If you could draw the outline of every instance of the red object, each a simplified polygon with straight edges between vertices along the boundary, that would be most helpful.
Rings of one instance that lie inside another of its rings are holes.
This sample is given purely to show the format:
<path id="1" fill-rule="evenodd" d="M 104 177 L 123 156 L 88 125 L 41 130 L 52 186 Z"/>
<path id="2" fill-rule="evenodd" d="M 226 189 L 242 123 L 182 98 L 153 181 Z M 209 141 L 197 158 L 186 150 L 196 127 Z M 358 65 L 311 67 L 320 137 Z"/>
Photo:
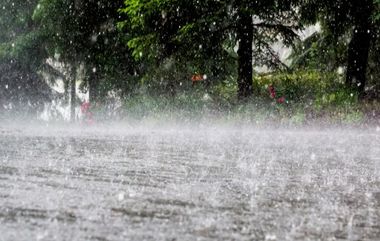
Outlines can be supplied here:
<path id="1" fill-rule="evenodd" d="M 81 105 L 81 111 L 84 117 L 84 122 L 90 125 L 93 124 L 94 120 L 93 119 L 93 115 L 91 111 L 90 110 L 90 103 L 88 102 L 83 102 Z"/>
<path id="2" fill-rule="evenodd" d="M 193 75 L 191 79 L 193 82 L 202 81 L 204 79 L 203 76 L 204 75 L 198 74 L 194 75 Z"/>
<path id="3" fill-rule="evenodd" d="M 277 103 L 281 104 L 286 102 L 286 100 L 284 96 L 281 97 L 277 99 L 276 98 L 276 93 L 275 89 L 273 85 L 269 85 L 268 89 L 270 94 L 270 96 L 272 99 L 276 99 L 276 100 L 277 102 Z"/>
<path id="4" fill-rule="evenodd" d="M 81 105 L 81 112 L 84 114 L 88 113 L 90 108 L 90 103 L 88 102 L 83 102 Z"/>
<path id="5" fill-rule="evenodd" d="M 276 93 L 274 88 L 273 85 L 270 85 L 268 89 L 269 89 L 270 95 L 270 97 L 274 99 L 275 97 L 276 99 Z"/>
<path id="6" fill-rule="evenodd" d="M 279 102 L 280 104 L 285 102 L 285 97 L 281 96 L 283 97 L 278 98 L 277 100 L 278 104 Z"/>
<path id="7" fill-rule="evenodd" d="M 191 78 L 192 82 L 193 87 L 194 86 L 196 82 L 203 81 L 204 79 L 203 75 L 199 74 L 195 74 L 194 76 L 193 74 Z"/>

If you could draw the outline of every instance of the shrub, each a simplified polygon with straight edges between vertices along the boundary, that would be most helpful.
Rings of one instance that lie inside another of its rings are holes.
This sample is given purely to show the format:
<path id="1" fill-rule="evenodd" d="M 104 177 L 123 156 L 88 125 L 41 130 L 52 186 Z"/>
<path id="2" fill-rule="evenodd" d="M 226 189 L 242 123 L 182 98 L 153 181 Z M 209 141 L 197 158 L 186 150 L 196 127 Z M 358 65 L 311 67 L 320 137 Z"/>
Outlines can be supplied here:
<path id="1" fill-rule="evenodd" d="M 257 94 L 261 96 L 268 96 L 268 89 L 270 85 L 273 85 L 276 90 L 278 96 L 284 96 L 289 101 L 297 102 L 302 101 L 306 101 L 312 99 L 316 99 L 318 96 L 327 92 L 332 93 L 345 87 L 342 81 L 342 77 L 335 73 L 322 73 L 318 71 L 297 71 L 299 72 L 287 73 L 274 73 L 259 75 L 254 78 L 254 86 Z"/>

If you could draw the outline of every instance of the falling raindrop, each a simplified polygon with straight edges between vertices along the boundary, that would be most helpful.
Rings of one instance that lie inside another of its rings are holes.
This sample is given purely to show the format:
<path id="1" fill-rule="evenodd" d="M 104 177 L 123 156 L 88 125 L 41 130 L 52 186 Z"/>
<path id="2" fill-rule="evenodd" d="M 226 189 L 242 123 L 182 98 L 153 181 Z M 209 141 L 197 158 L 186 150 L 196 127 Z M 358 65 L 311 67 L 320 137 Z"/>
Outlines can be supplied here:
<path id="1" fill-rule="evenodd" d="M 316 154 L 314 153 L 312 153 L 310 157 L 310 159 L 314 161 L 316 158 Z"/>
<path id="2" fill-rule="evenodd" d="M 120 192 L 118 195 L 118 201 L 123 201 L 125 198 L 125 193 L 124 192 Z"/>

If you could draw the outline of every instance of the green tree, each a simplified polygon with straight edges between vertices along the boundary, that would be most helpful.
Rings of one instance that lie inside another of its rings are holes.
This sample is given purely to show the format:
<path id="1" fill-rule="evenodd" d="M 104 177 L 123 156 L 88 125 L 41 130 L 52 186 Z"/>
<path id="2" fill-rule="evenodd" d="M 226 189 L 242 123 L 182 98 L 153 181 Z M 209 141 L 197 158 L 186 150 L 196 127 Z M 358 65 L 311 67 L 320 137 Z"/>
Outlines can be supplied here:
<path id="1" fill-rule="evenodd" d="M 127 79 L 131 79 L 139 66 L 130 56 L 129 50 L 122 43 L 122 37 L 116 28 L 116 22 L 119 17 L 118 9 L 122 6 L 123 1 L 91 0 L 39 0 L 39 4 L 34 13 L 34 17 L 45 37 L 45 44 L 50 50 L 50 57 L 59 54 L 59 60 L 65 63 L 71 70 L 71 91 L 72 101 L 71 108 L 73 113 L 75 105 L 75 82 L 77 69 L 80 64 L 84 65 L 86 71 L 84 83 L 88 88 L 90 95 L 90 101 L 96 103 L 106 91 L 113 87 L 127 89 L 126 85 L 121 83 Z M 100 83 L 102 79 L 108 82 Z"/>
<path id="2" fill-rule="evenodd" d="M 0 5 L 1 12 L 0 19 L 0 54 L 0 111 L 12 110 L 12 112 L 33 112 L 42 108 L 45 102 L 50 100 L 51 96 L 51 90 L 40 76 L 39 71 L 43 65 L 46 57 L 46 52 L 43 46 L 41 45 L 43 38 L 39 30 L 32 20 L 33 9 L 37 6 L 37 0 L 4 0 Z"/>
<path id="3" fill-rule="evenodd" d="M 128 41 L 128 46 L 132 49 L 136 58 L 152 58 L 159 62 L 171 55 L 179 62 L 184 63 L 201 58 L 213 60 L 217 63 L 222 63 L 226 56 L 232 56 L 236 58 L 237 70 L 238 98 L 243 99 L 252 95 L 253 91 L 252 82 L 252 73 L 253 65 L 265 64 L 269 66 L 281 66 L 279 58 L 271 48 L 271 43 L 281 40 L 286 44 L 291 44 L 296 35 L 293 30 L 299 28 L 297 24 L 297 16 L 295 8 L 296 1 L 277 1 L 273 0 L 267 1 L 218 1 L 214 0 L 198 1 L 151 0 L 147 1 L 139 0 L 127 0 L 121 12 L 127 15 L 126 19 L 120 23 L 120 27 L 128 29 L 134 33 L 133 38 Z M 217 66 L 214 72 L 218 72 Z"/>
<path id="4" fill-rule="evenodd" d="M 368 0 L 358 1 L 344 0 L 332 1 L 311 0 L 304 2 L 301 8 L 301 20 L 310 24 L 321 23 L 323 31 L 319 39 L 315 42 L 316 44 L 324 42 L 324 46 L 329 48 L 322 48 L 322 46 L 315 50 L 319 52 L 318 56 L 326 56 L 326 51 L 332 53 L 329 57 L 335 57 L 337 63 L 344 62 L 346 67 L 346 86 L 357 90 L 359 94 L 363 95 L 367 81 L 367 69 L 371 47 L 376 42 L 377 26 L 374 21 L 373 15 L 377 16 L 375 10 L 379 3 L 377 0 Z M 311 48 L 306 48 L 306 51 L 299 51 L 303 55 Z M 345 49 L 344 54 L 342 54 L 342 47 Z"/>

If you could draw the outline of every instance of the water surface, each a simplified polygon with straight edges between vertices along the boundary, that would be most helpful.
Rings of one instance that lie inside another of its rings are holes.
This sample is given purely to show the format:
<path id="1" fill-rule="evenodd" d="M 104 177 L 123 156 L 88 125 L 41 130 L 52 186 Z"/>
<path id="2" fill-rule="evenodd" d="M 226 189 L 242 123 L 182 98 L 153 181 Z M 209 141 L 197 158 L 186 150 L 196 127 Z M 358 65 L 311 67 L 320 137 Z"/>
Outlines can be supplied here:
<path id="1" fill-rule="evenodd" d="M 99 129 L 95 128 L 18 128 L 1 126 L 0 134 L 0 240 L 224 240 L 380 240 L 380 132 L 375 128 L 357 129 L 349 128 L 331 129 L 269 130 L 245 128 L 152 128 Z"/>

